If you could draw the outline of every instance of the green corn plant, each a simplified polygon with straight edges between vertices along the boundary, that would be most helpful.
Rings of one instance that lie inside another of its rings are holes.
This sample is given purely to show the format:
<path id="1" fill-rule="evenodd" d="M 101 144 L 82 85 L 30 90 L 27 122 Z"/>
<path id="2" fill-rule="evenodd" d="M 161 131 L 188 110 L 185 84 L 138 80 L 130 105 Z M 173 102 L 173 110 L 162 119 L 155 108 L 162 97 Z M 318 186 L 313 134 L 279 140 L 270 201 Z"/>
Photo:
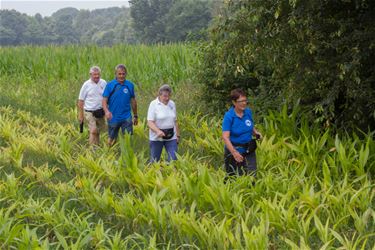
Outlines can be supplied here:
<path id="1" fill-rule="evenodd" d="M 362 215 L 357 213 L 358 212 L 354 209 L 349 208 L 349 212 L 351 216 L 354 221 L 354 225 L 359 235 L 364 235 L 366 232 L 366 228 L 368 227 L 373 229 L 374 227 L 374 221 L 373 219 L 372 223 L 369 221 L 371 217 L 374 218 L 375 213 L 373 209 L 369 208 L 365 211 L 364 212 Z"/>
<path id="2" fill-rule="evenodd" d="M 310 250 L 311 249 L 306 243 L 302 237 L 301 236 L 299 243 L 299 245 L 298 245 L 291 240 L 287 238 L 284 239 L 284 240 L 293 250 L 302 249 Z"/>
<path id="3" fill-rule="evenodd" d="M 115 250 L 119 250 L 126 249 L 125 245 L 125 241 L 122 238 L 122 230 L 118 231 L 112 236 L 108 235 L 106 235 L 107 239 L 106 240 L 108 243 L 109 248 Z"/>
<path id="4" fill-rule="evenodd" d="M 323 226 L 323 224 L 318 216 L 315 214 L 313 218 L 314 218 L 314 223 L 318 233 L 318 235 L 321 240 L 324 244 L 329 244 L 324 246 L 327 247 L 328 247 L 331 242 L 333 237 L 330 232 L 329 222 L 329 218 L 327 219 L 325 224 Z"/>
<path id="5" fill-rule="evenodd" d="M 19 203 L 15 202 L 5 210 L 4 208 L 0 209 L 0 226 L 1 224 L 0 231 L 0 246 L 3 250 L 6 246 L 9 246 L 12 241 L 19 235 L 23 227 L 22 221 L 16 219 L 13 215 L 16 211 L 15 211 Z"/>
<path id="6" fill-rule="evenodd" d="M 368 235 L 361 236 L 357 236 L 355 231 L 351 239 L 349 239 L 344 235 L 342 235 L 337 232 L 333 230 L 332 229 L 332 234 L 341 245 L 342 246 L 336 249 L 367 249 L 367 243 L 369 238 L 375 236 L 375 233 L 372 233 Z"/>
<path id="7" fill-rule="evenodd" d="M 37 233 L 37 228 L 30 229 L 28 225 L 26 225 L 22 230 L 20 233 L 20 237 L 19 238 L 15 238 L 15 242 L 14 242 L 17 247 L 17 249 L 23 250 L 30 249 L 35 249 L 40 247 L 40 244 Z"/>

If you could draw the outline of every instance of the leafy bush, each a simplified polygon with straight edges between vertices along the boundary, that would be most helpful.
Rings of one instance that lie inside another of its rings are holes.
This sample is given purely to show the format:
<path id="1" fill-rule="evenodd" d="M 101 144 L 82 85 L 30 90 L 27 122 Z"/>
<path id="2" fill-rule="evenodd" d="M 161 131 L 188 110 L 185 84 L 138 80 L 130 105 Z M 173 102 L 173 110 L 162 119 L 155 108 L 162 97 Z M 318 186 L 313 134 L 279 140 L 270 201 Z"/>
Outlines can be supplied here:
<path id="1" fill-rule="evenodd" d="M 230 89 L 241 87 L 249 91 L 257 106 L 264 112 L 270 108 L 279 108 L 283 103 L 292 104 L 299 100 L 303 111 L 308 114 L 309 120 L 329 126 L 333 124 L 345 129 L 355 127 L 375 129 L 375 70 L 371 60 L 375 55 L 375 3 L 371 1 L 298 1 L 272 0 L 260 1 L 239 0 L 227 2 L 210 33 L 210 41 L 201 45 L 201 53 L 198 81 L 206 87 L 205 98 L 214 108 L 223 107 Z"/>

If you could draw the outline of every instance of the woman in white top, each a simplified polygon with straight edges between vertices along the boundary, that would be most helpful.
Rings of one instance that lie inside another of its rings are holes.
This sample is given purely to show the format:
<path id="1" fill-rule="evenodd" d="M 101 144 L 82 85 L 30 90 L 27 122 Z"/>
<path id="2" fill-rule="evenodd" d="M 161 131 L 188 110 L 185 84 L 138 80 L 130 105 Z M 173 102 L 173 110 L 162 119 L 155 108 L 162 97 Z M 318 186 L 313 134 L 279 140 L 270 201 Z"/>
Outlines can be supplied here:
<path id="1" fill-rule="evenodd" d="M 147 116 L 149 131 L 150 148 L 151 158 L 151 162 L 159 161 L 160 159 L 163 147 L 166 149 L 168 156 L 168 162 L 171 160 L 176 160 L 177 146 L 180 138 L 178 125 L 177 122 L 176 107 L 174 102 L 170 98 L 172 91 L 169 85 L 163 84 L 159 89 L 158 97 L 150 103 Z"/>

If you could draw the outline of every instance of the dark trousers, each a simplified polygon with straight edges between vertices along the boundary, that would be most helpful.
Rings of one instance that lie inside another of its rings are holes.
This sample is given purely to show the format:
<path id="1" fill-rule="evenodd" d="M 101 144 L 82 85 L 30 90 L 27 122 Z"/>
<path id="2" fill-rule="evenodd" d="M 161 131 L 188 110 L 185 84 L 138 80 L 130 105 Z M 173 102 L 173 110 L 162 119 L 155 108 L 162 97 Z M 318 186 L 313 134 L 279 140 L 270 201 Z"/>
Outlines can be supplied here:
<path id="1" fill-rule="evenodd" d="M 255 178 L 256 174 L 257 165 L 256 162 L 256 155 L 255 151 L 249 154 L 241 154 L 244 156 L 244 160 L 241 162 L 237 162 L 234 158 L 232 154 L 226 149 L 225 148 L 224 157 L 225 167 L 226 171 L 229 176 L 238 175 L 253 175 Z"/>

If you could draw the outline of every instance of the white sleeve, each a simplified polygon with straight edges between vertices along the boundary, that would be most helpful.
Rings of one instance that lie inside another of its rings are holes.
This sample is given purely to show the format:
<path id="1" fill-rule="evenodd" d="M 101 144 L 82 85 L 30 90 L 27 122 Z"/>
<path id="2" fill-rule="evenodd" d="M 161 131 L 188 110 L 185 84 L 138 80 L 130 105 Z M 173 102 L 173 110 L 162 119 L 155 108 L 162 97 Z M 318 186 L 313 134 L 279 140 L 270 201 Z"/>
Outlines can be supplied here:
<path id="1" fill-rule="evenodd" d="M 87 95 L 86 86 L 88 85 L 83 84 L 83 86 L 81 88 L 78 99 L 81 100 L 85 100 Z"/>
<path id="2" fill-rule="evenodd" d="M 152 101 L 149 106 L 148 112 L 147 115 L 147 120 L 154 121 L 156 120 L 155 107 L 154 102 Z"/>
<path id="3" fill-rule="evenodd" d="M 103 91 L 104 90 L 107 84 L 107 82 L 103 79 L 101 79 L 101 86 L 103 87 Z"/>

